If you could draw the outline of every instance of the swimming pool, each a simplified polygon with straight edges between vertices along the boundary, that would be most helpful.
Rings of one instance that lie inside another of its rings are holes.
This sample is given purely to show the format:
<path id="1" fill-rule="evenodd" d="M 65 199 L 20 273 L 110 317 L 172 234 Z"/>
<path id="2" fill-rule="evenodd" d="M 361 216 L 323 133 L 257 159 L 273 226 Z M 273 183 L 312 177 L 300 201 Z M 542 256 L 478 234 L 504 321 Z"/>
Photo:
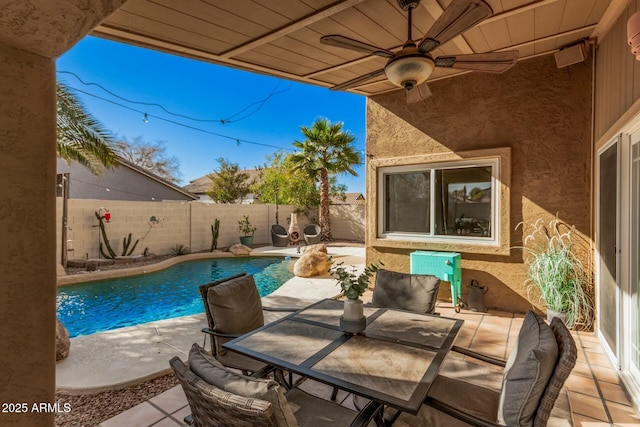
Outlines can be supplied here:
<path id="1" fill-rule="evenodd" d="M 70 337 L 89 334 L 170 318 L 202 313 L 204 309 L 198 286 L 202 284 L 244 272 L 253 274 L 261 297 L 270 294 L 293 276 L 288 267 L 290 260 L 277 257 L 250 257 L 246 258 L 221 258 L 189 261 L 175 265 L 164 270 L 131 277 L 109 279 L 59 287 L 57 293 L 57 315 L 68 330 Z"/>

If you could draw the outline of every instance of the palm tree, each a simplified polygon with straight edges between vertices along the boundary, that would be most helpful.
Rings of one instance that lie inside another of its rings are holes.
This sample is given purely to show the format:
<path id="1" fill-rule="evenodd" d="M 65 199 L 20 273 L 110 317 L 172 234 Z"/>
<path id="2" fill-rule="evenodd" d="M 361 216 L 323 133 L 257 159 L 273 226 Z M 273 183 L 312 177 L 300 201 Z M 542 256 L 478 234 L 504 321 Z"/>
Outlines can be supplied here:
<path id="1" fill-rule="evenodd" d="M 60 157 L 68 162 L 75 160 L 96 174 L 100 172 L 103 166 L 108 167 L 115 163 L 116 157 L 111 136 L 94 117 L 89 114 L 74 93 L 65 85 L 57 82 L 57 138 L 56 145 L 57 153 Z"/>
<path id="2" fill-rule="evenodd" d="M 296 141 L 292 144 L 300 151 L 290 155 L 294 170 L 301 170 L 316 182 L 320 182 L 320 201 L 319 224 L 322 229 L 322 241 L 332 240 L 331 227 L 329 215 L 329 207 L 330 201 L 329 197 L 330 175 L 345 173 L 358 176 L 353 167 L 362 163 L 361 156 L 352 144 L 356 138 L 347 131 L 343 131 L 343 122 L 332 124 L 328 119 L 320 118 L 315 121 L 311 128 L 302 125 L 301 132 L 307 139 L 302 142 Z"/>

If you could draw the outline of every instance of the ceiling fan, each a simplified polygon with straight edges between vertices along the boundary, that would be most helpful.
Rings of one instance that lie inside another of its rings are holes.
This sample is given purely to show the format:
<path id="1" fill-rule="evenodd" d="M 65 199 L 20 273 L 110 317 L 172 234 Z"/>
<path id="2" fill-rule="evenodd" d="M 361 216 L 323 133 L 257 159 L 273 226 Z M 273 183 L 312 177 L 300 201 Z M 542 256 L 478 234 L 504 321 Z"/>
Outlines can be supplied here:
<path id="1" fill-rule="evenodd" d="M 419 4 L 421 0 L 397 0 L 399 7 L 408 13 L 408 38 L 401 50 L 395 52 L 340 35 L 329 35 L 321 37 L 320 42 L 324 44 L 349 49 L 382 57 L 389 60 L 384 68 L 358 77 L 330 88 L 332 90 L 345 90 L 356 86 L 368 80 L 384 74 L 392 83 L 405 89 L 407 93 L 407 103 L 416 103 L 432 95 L 426 82 L 435 67 L 445 67 L 495 73 L 501 73 L 512 67 L 518 59 L 518 50 L 509 51 L 449 56 L 432 57 L 430 52 L 439 46 L 454 38 L 468 29 L 493 15 L 493 10 L 484 0 L 453 0 L 420 41 L 415 42 L 412 37 L 412 12 Z"/>

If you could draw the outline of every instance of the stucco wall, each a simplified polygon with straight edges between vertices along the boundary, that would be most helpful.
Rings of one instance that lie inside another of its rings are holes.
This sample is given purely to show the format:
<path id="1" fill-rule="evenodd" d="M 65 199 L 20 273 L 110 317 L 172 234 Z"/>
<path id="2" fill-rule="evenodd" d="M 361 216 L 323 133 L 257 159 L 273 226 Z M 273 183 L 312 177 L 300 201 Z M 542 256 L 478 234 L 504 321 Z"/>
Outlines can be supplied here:
<path id="1" fill-rule="evenodd" d="M 330 212 L 331 228 L 334 239 L 340 239 L 358 241 L 364 241 L 365 231 L 365 205 L 330 205 Z"/>
<path id="2" fill-rule="evenodd" d="M 0 353 L 3 381 L 0 390 L 0 402 L 55 403 L 55 290 L 56 280 L 55 261 L 52 256 L 55 250 L 55 130 L 56 126 L 55 103 L 55 58 L 65 52 L 101 21 L 120 6 L 125 0 L 69 0 L 61 1 L 33 0 L 24 2 L 3 2 L 0 17 L 0 142 L 0 168 L 2 175 L 0 190 L 0 234 L 2 241 L 0 252 L 0 336 L 5 349 Z M 0 415 L 0 425 L 34 427 L 54 425 L 54 413 L 23 413 L 2 411 Z"/>
<path id="3" fill-rule="evenodd" d="M 376 231 L 376 172 L 371 166 L 373 160 L 405 156 L 426 155 L 505 147 L 511 147 L 511 174 L 509 212 L 510 246 L 522 244 L 522 232 L 513 230 L 519 222 L 534 222 L 538 217 L 551 218 L 557 211 L 563 220 L 576 226 L 579 232 L 590 239 L 590 171 L 591 61 L 557 70 L 553 55 L 520 62 L 503 75 L 473 73 L 429 84 L 434 96 L 419 104 L 407 105 L 404 92 L 398 91 L 369 98 L 367 105 L 367 227 Z M 510 255 L 485 255 L 462 252 L 463 294 L 472 278 L 489 287 L 485 303 L 490 307 L 521 311 L 530 308 L 523 285 L 525 271 L 521 251 L 512 249 Z M 368 237 L 367 242 L 367 261 L 383 260 L 389 269 L 408 272 L 410 248 L 386 247 L 378 242 L 375 247 Z M 426 243 L 420 249 L 431 250 L 430 245 Z"/>
<path id="4" fill-rule="evenodd" d="M 0 302 L 0 336 L 5 347 L 0 353 L 0 364 L 4 380 L 0 390 L 0 402 L 53 402 L 55 378 L 54 338 L 55 334 L 55 265 L 52 255 L 55 247 L 54 242 L 55 124 L 55 85 L 54 62 L 45 58 L 0 44 L 0 129 L 0 168 L 2 175 L 0 189 Z M 53 414 L 20 414 L 15 411 L 1 411 L 0 425 L 39 426 L 53 424 Z"/>
<path id="5" fill-rule="evenodd" d="M 68 203 L 68 226 L 67 239 L 69 243 L 68 259 L 98 258 L 99 230 L 95 212 L 102 208 L 108 209 L 111 214 L 111 221 L 105 224 L 107 235 L 114 250 L 120 255 L 123 238 L 132 232 L 132 240 L 141 239 L 133 254 L 138 256 L 148 247 L 150 252 L 157 254 L 170 254 L 172 245 L 183 244 L 187 246 L 194 252 L 209 250 L 211 245 L 211 226 L 217 217 L 220 221 L 218 247 L 227 247 L 239 242 L 238 221 L 245 215 L 249 215 L 251 224 L 257 228 L 254 238 L 256 244 L 271 244 L 270 226 L 276 223 L 276 206 L 268 204 L 221 204 L 193 203 L 174 201 L 157 202 L 111 201 L 84 199 L 70 199 Z M 364 241 L 364 206 L 330 206 L 333 235 L 335 239 Z M 57 250 L 56 260 L 61 261 L 62 198 L 57 198 L 56 234 Z M 278 210 L 279 223 L 288 229 L 291 212 L 295 210 L 295 206 L 279 205 Z M 301 229 L 311 221 L 304 216 L 298 214 L 298 224 Z M 153 215 L 159 220 L 159 224 L 152 224 L 149 220 Z M 309 217 L 317 217 L 317 213 L 312 211 Z"/>

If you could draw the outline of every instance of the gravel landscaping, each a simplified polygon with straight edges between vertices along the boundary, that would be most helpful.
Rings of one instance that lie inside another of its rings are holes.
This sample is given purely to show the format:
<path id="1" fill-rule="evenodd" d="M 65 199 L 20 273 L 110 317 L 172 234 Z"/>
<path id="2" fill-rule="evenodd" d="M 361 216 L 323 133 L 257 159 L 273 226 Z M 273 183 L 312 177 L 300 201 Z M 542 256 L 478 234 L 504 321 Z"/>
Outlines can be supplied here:
<path id="1" fill-rule="evenodd" d="M 55 426 L 64 427 L 76 426 L 81 427 L 95 426 L 171 388 L 178 384 L 177 378 L 172 373 L 132 386 L 118 390 L 112 390 L 93 394 L 79 395 L 72 395 L 64 393 L 56 393 L 56 402 L 70 405 L 71 411 L 67 413 L 57 413 L 55 419 Z"/>

